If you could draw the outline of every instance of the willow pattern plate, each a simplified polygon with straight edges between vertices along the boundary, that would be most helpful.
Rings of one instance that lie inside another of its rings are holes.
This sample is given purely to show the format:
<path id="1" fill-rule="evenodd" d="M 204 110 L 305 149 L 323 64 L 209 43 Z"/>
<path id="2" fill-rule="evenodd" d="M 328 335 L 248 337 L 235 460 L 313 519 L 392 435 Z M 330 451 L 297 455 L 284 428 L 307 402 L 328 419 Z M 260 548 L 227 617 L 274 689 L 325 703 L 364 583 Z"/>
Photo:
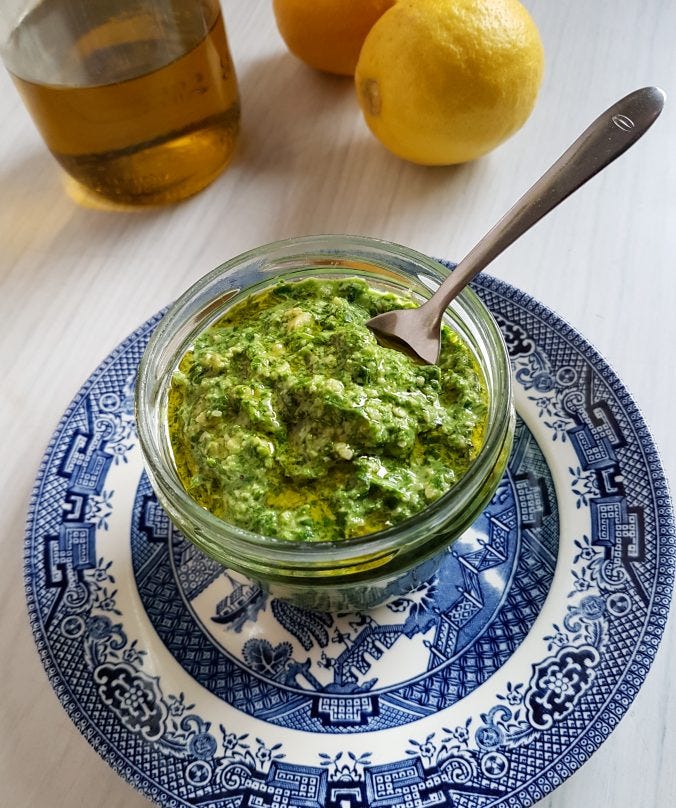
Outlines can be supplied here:
<path id="1" fill-rule="evenodd" d="M 28 520 L 25 561 L 27 600 L 37 648 L 57 696 L 86 740 L 131 784 L 162 806 L 293 808 L 416 808 L 426 806 L 527 806 L 546 795 L 588 759 L 625 713 L 648 671 L 666 621 L 673 581 L 676 544 L 671 506 L 656 450 L 635 404 L 616 376 L 582 337 L 532 298 L 495 279 L 482 278 L 475 286 L 500 323 L 509 348 L 515 381 L 519 428 L 508 470 L 487 511 L 449 552 L 438 574 L 413 592 L 366 613 L 311 613 L 272 598 L 202 555 L 173 528 L 156 501 L 142 468 L 133 419 L 133 382 L 139 359 L 159 316 L 144 324 L 110 355 L 85 383 L 61 420 L 39 470 Z"/>

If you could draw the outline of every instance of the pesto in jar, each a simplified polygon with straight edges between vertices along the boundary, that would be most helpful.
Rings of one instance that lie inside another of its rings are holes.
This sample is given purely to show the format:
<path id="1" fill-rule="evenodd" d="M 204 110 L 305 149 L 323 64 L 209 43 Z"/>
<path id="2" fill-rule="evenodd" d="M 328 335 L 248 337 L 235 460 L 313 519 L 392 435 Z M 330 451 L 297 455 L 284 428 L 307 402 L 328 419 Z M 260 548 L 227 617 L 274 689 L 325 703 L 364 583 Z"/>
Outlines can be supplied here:
<path id="1" fill-rule="evenodd" d="M 411 299 L 375 289 L 360 279 L 311 279 L 277 284 L 232 306 L 221 319 L 201 333 L 173 376 L 169 397 L 169 432 L 178 474 L 187 492 L 199 504 L 224 521 L 263 535 L 289 540 L 320 541 L 357 537 L 390 527 L 421 511 L 455 484 L 481 448 L 488 410 L 486 383 L 473 353 L 453 330 L 444 325 L 439 364 L 424 366 L 398 351 L 381 346 L 364 322 L 379 312 L 416 305 Z"/>

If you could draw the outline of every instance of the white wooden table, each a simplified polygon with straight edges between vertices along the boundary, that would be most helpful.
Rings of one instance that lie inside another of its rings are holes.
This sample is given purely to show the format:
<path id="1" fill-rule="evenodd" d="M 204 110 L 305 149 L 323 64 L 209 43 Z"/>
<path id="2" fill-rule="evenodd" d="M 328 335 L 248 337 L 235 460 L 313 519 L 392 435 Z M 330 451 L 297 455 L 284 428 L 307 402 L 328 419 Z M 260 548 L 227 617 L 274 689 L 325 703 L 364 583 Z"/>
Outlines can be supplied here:
<path id="1" fill-rule="evenodd" d="M 27 620 L 22 581 L 23 528 L 30 492 L 46 444 L 69 400 L 100 360 L 131 331 L 214 265 L 250 247 L 287 236 L 325 232 L 363 233 L 403 243 L 435 256 L 458 258 L 600 111 L 627 92 L 647 84 L 660 84 L 670 95 L 663 116 L 643 141 L 494 263 L 491 272 L 539 298 L 584 334 L 610 362 L 639 403 L 661 451 L 668 478 L 676 481 L 676 430 L 674 426 L 676 321 L 676 4 L 667 0 L 596 0 L 590 2 L 527 0 L 541 32 L 547 57 L 546 75 L 537 107 L 525 127 L 505 145 L 476 163 L 454 168 L 427 169 L 404 163 L 386 152 L 365 128 L 349 81 L 314 73 L 288 54 L 276 30 L 269 1 L 223 0 L 226 22 L 240 82 L 244 116 L 241 143 L 230 169 L 198 196 L 176 207 L 118 214 L 80 207 L 65 194 L 59 169 L 44 147 L 6 74 L 0 73 L 0 357 L 2 440 L 0 531 L 0 805 L 13 808 L 138 807 L 150 805 L 105 765 L 77 732 L 51 690 L 36 653 Z M 538 806 L 640 808 L 676 805 L 676 628 L 672 619 L 644 687 L 615 732 L 587 764 Z"/>

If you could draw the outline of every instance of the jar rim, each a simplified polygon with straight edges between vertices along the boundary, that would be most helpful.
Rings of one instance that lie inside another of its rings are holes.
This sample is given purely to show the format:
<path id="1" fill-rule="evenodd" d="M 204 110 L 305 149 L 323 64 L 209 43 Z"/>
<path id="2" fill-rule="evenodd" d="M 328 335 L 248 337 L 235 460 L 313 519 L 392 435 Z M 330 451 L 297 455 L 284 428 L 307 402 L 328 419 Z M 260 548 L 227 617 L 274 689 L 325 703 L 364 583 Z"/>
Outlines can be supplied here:
<path id="1" fill-rule="evenodd" d="M 271 242 L 240 254 L 219 265 L 191 285 L 169 308 L 152 334 L 139 365 L 135 394 L 136 418 L 140 445 L 151 480 L 183 515 L 214 537 L 226 551 L 263 551 L 269 560 L 295 564 L 304 569 L 330 557 L 331 564 L 348 563 L 361 553 L 372 558 L 400 548 L 403 535 L 411 548 L 424 544 L 426 536 L 434 534 L 454 502 L 461 501 L 483 480 L 494 464 L 510 425 L 512 396 L 509 358 L 501 332 L 486 306 L 472 290 L 466 287 L 451 305 L 457 322 L 468 322 L 477 327 L 488 349 L 486 356 L 495 363 L 491 369 L 497 389 L 492 390 L 489 402 L 489 421 L 481 450 L 456 484 L 428 506 L 405 520 L 383 530 L 358 537 L 323 541 L 288 540 L 256 533 L 224 521 L 197 503 L 185 490 L 172 463 L 168 434 L 156 429 L 152 417 L 160 377 L 164 372 L 169 378 L 181 357 L 173 356 L 173 367 L 163 370 L 158 367 L 164 345 L 190 314 L 190 308 L 213 283 L 247 264 L 263 259 L 308 257 L 308 264 L 321 255 L 364 260 L 365 254 L 351 255 L 360 249 L 386 260 L 396 258 L 404 262 L 409 271 L 413 268 L 423 270 L 427 279 L 437 284 L 443 281 L 448 269 L 440 262 L 403 245 L 364 236 L 330 234 L 297 237 Z M 401 280 L 407 280 L 403 268 L 390 265 L 385 267 Z M 198 316 L 219 300 L 216 295 L 196 312 Z M 241 295 L 250 292 L 254 286 L 250 285 L 238 291 Z M 209 326 L 201 321 L 193 334 Z M 418 277 L 429 295 L 434 292 Z M 212 320 L 219 316 L 220 309 L 215 307 Z"/>

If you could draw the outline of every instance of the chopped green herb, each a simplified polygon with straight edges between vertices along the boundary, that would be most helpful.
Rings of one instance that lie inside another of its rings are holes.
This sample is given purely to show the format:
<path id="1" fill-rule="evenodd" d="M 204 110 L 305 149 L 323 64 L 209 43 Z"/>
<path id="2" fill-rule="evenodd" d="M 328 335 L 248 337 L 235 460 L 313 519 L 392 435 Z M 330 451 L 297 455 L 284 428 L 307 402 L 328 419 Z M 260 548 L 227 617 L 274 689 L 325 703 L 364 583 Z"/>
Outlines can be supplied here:
<path id="1" fill-rule="evenodd" d="M 439 365 L 419 365 L 401 352 L 380 346 L 364 322 L 379 312 L 415 305 L 410 299 L 374 289 L 363 280 L 307 280 L 281 283 L 234 305 L 220 320 L 202 333 L 173 376 L 169 399 L 169 431 L 177 469 L 186 490 L 201 505 L 225 521 L 262 534 L 290 540 L 338 540 L 372 533 L 400 522 L 425 508 L 456 483 L 478 452 L 482 442 L 487 412 L 487 386 L 472 352 L 454 331 L 444 325 Z"/>

